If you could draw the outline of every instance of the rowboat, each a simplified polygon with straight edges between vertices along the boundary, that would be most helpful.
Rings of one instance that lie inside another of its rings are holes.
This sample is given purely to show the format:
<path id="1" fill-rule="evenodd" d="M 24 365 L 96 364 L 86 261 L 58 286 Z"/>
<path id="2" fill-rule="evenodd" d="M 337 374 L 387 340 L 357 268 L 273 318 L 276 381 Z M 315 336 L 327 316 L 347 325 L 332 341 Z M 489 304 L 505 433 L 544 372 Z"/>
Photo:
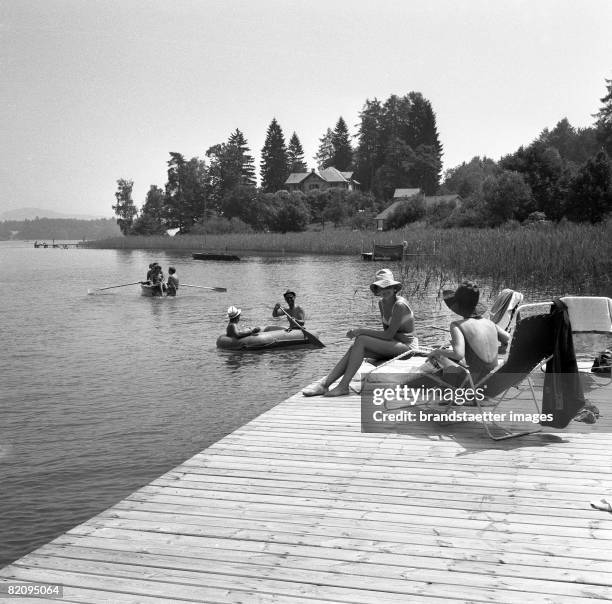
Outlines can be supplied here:
<path id="1" fill-rule="evenodd" d="M 165 293 L 162 289 L 160 284 L 153 285 L 141 283 L 141 295 L 147 297 L 161 297 L 165 295 Z"/>
<path id="2" fill-rule="evenodd" d="M 259 350 L 310 345 L 311 343 L 300 330 L 293 330 L 288 332 L 283 329 L 268 327 L 257 334 L 241 338 L 231 338 L 225 335 L 221 335 L 217 340 L 216 344 L 218 348 L 229 350 Z"/>
<path id="3" fill-rule="evenodd" d="M 193 259 L 202 260 L 231 261 L 239 261 L 240 259 L 238 256 L 230 254 L 224 253 L 218 253 L 201 252 L 197 253 L 192 254 Z"/>

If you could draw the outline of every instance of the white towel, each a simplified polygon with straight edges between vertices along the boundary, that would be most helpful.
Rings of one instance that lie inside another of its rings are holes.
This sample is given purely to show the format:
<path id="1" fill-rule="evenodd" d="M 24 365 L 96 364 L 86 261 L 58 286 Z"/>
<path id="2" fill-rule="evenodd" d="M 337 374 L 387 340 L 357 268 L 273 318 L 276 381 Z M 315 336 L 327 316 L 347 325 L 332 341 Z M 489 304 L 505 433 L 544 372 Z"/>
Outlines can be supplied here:
<path id="1" fill-rule="evenodd" d="M 567 305 L 572 329 L 573 332 L 587 332 L 612 333 L 612 299 L 604 297 L 565 297 L 560 299 Z"/>

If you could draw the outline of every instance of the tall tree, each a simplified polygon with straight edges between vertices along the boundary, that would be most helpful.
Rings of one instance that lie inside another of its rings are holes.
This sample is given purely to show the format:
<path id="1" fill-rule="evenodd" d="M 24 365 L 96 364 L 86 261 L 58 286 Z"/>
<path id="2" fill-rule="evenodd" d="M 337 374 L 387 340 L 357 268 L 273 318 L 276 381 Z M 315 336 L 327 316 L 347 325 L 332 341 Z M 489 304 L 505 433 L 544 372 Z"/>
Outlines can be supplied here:
<path id="1" fill-rule="evenodd" d="M 117 216 L 117 223 L 124 235 L 127 235 L 130 231 L 137 213 L 137 209 L 132 199 L 133 181 L 120 178 L 117 182 L 118 188 L 115 194 L 116 200 L 116 204 L 111 207 Z"/>
<path id="2" fill-rule="evenodd" d="M 552 130 L 544 129 L 538 138 L 537 141 L 547 146 L 556 148 L 564 162 L 576 164 L 576 168 L 597 153 L 599 146 L 596 136 L 597 130 L 593 128 L 576 129 L 570 123 L 567 118 L 562 118 Z"/>
<path id="3" fill-rule="evenodd" d="M 372 101 L 367 99 L 360 114 L 360 121 L 358 133 L 358 144 L 355 152 L 356 174 L 356 178 L 362 185 L 365 190 L 370 190 L 377 169 L 382 163 L 383 152 L 382 151 L 382 107 L 380 102 L 376 98 Z"/>
<path id="4" fill-rule="evenodd" d="M 442 165 L 442 148 L 437 130 L 435 114 L 430 102 L 419 92 L 411 92 L 402 100 L 408 105 L 403 138 L 415 153 L 415 161 L 408 171 L 411 182 L 422 189 L 425 194 L 432 195 L 438 190 Z"/>
<path id="5" fill-rule="evenodd" d="M 605 79 L 606 84 L 607 94 L 602 98 L 600 100 L 603 105 L 595 116 L 597 118 L 596 122 L 597 138 L 605 150 L 608 156 L 612 156 L 612 80 Z"/>
<path id="6" fill-rule="evenodd" d="M 266 192 L 275 192 L 282 189 L 289 174 L 288 157 L 283 132 L 281 127 L 274 117 L 268 128 L 265 142 L 261 154 L 262 159 L 260 164 L 261 184 L 262 189 Z"/>
<path id="7" fill-rule="evenodd" d="M 333 132 L 332 139 L 333 151 L 332 166 L 341 171 L 349 170 L 352 166 L 353 160 L 353 151 L 347 126 L 343 118 L 340 116 Z"/>
<path id="8" fill-rule="evenodd" d="M 221 212 L 222 200 L 228 192 L 239 185 L 241 181 L 241 167 L 240 163 L 236 161 L 236 156 L 235 149 L 229 148 L 228 143 L 220 143 L 210 147 L 206 152 L 206 156 L 209 158 L 208 181 L 208 197 L 210 201 L 210 209 Z"/>
<path id="9" fill-rule="evenodd" d="M 233 157 L 229 161 L 235 161 L 236 166 L 240 165 L 240 185 L 255 186 L 256 182 L 254 159 L 249 153 L 250 149 L 242 132 L 238 128 L 236 131 L 229 136 L 228 143 L 229 150 Z"/>
<path id="10" fill-rule="evenodd" d="M 318 151 L 314 158 L 317 165 L 320 170 L 333 166 L 334 151 L 333 138 L 333 132 L 329 127 L 326 132 L 319 140 L 320 142 Z"/>
<path id="11" fill-rule="evenodd" d="M 159 187 L 155 185 L 151 185 L 140 213 L 132 228 L 133 233 L 141 235 L 148 235 L 165 234 L 166 232 L 164 221 L 165 202 L 166 200 L 164 191 Z"/>
<path id="12" fill-rule="evenodd" d="M 195 157 L 187 162 L 182 154 L 171 151 L 168 163 L 168 180 L 165 187 L 166 197 L 166 207 L 165 216 L 168 228 L 179 228 L 181 232 L 189 232 L 192 226 L 205 214 L 207 201 L 206 190 L 207 170 L 204 162 Z"/>
<path id="13" fill-rule="evenodd" d="M 449 170 L 445 173 L 444 180 L 441 186 L 441 194 L 450 194 L 455 193 L 461 196 L 464 200 L 481 191 L 484 180 L 489 176 L 496 176 L 500 171 L 495 161 L 489 158 L 476 156 L 469 163 L 464 162 L 458 166 Z"/>
<path id="14" fill-rule="evenodd" d="M 289 169 L 289 173 L 302 173 L 308 171 L 307 165 L 304 159 L 304 152 L 300 141 L 296 133 L 294 131 L 289 142 L 287 153 Z"/>
<path id="15" fill-rule="evenodd" d="M 555 147 L 547 146 L 544 142 L 535 141 L 527 147 L 520 147 L 514 154 L 502 157 L 498 165 L 507 170 L 516 171 L 522 174 L 526 183 L 530 186 L 533 196 L 533 206 L 529 209 L 525 208 L 526 214 L 517 216 L 519 220 L 525 219 L 530 212 L 537 211 L 544 212 L 548 218 L 557 219 L 561 217 L 563 203 L 559 188 L 564 172 L 564 164 L 558 151 Z"/>
<path id="16" fill-rule="evenodd" d="M 484 203 L 489 215 L 490 225 L 497 226 L 508 220 L 517 216 L 522 210 L 525 215 L 525 208 L 529 208 L 531 201 L 531 191 L 520 173 L 505 170 L 497 176 L 490 176 L 485 179 L 482 189 Z"/>

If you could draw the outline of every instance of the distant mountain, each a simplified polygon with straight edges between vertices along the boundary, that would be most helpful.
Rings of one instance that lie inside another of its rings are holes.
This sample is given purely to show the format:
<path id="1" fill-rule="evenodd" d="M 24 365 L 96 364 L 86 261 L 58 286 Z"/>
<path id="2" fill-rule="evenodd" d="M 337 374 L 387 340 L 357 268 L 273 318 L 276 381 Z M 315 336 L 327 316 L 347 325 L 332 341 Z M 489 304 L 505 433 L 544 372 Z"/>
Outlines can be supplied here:
<path id="1" fill-rule="evenodd" d="M 48 218 L 57 219 L 61 218 L 66 219 L 93 220 L 101 218 L 109 218 L 109 216 L 75 214 L 71 213 L 62 213 L 51 210 L 39 208 L 26 207 L 7 211 L 0 214 L 0 221 L 9 220 L 14 220 L 18 221 L 35 219 L 36 217 L 41 218 Z"/>

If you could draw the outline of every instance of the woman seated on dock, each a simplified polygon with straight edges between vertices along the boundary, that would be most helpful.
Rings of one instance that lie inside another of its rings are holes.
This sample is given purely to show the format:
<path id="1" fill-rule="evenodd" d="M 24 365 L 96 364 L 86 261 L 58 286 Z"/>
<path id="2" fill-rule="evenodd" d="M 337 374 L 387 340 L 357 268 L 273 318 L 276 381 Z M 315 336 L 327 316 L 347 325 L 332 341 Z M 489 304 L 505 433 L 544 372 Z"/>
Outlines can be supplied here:
<path id="1" fill-rule="evenodd" d="M 414 333 L 414 315 L 406 299 L 397 294 L 403 285 L 394 279 L 392 272 L 387 269 L 377 271 L 375 280 L 369 288 L 375 295 L 380 297 L 379 306 L 383 330 L 364 328 L 351 329 L 347 333 L 347 337 L 356 339 L 339 362 L 325 378 L 306 388 L 302 391 L 305 396 L 340 396 L 348 394 L 350 381 L 361 365 L 364 358 L 389 359 L 418 347 L 418 341 Z M 341 377 L 339 384 L 330 391 L 329 387 Z"/>
<path id="2" fill-rule="evenodd" d="M 482 317 L 486 310 L 483 305 L 479 303 L 480 292 L 477 284 L 470 281 L 463 281 L 455 291 L 447 290 L 443 292 L 444 302 L 455 313 L 461 316 L 461 320 L 454 321 L 450 324 L 451 348 L 441 348 L 433 350 L 427 358 L 444 368 L 447 364 L 445 358 L 468 367 L 473 380 L 476 382 L 498 366 L 498 344 L 507 345 L 510 335 L 490 320 Z"/>

